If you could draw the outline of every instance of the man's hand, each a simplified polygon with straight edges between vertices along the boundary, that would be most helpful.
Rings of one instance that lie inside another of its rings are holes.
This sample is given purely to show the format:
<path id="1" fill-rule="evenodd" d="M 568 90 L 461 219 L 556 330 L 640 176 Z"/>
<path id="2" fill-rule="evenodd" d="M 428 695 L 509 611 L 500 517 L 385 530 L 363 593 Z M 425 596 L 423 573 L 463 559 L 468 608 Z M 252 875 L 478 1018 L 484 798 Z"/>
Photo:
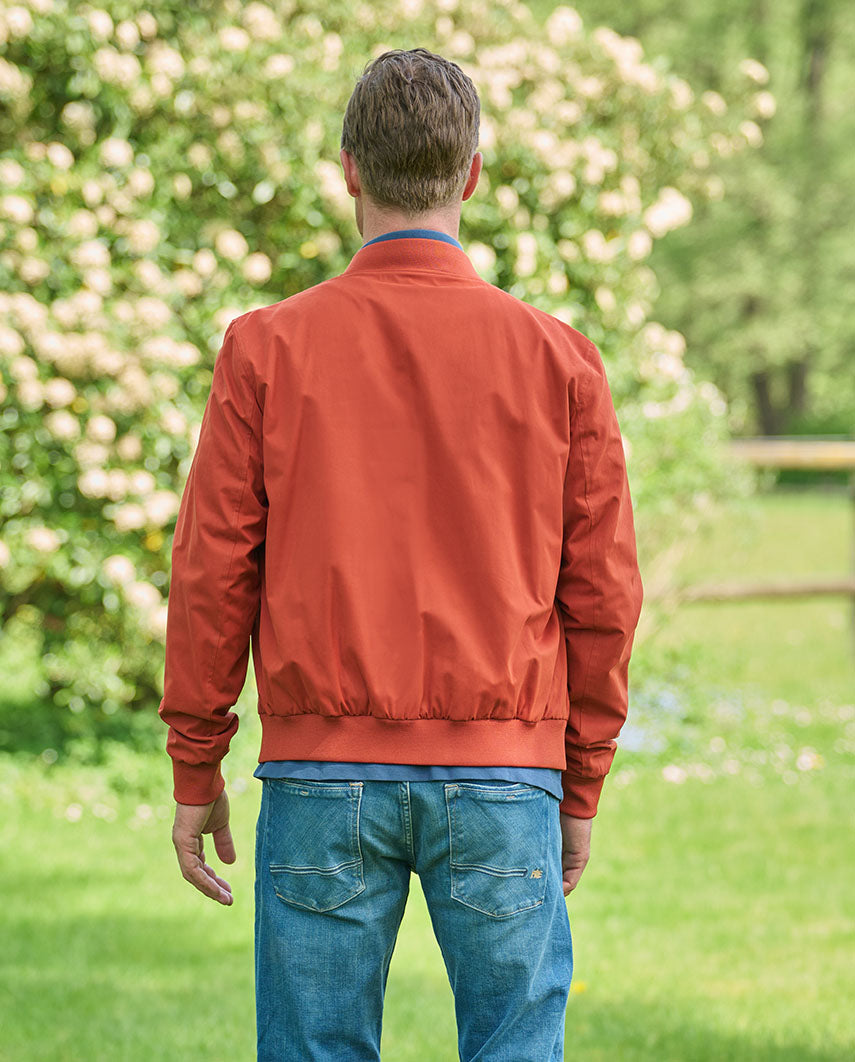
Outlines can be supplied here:
<path id="1" fill-rule="evenodd" d="M 236 855 L 229 827 L 229 802 L 224 789 L 214 801 L 205 805 L 190 805 L 177 803 L 172 836 L 182 874 L 199 891 L 225 905 L 231 905 L 233 901 L 230 884 L 216 874 L 205 862 L 202 834 L 212 833 L 217 855 L 222 862 L 229 864 L 235 863 Z"/>
<path id="2" fill-rule="evenodd" d="M 590 853 L 590 840 L 593 818 L 577 818 L 561 812 L 560 817 L 562 840 L 563 889 L 565 897 L 575 888 L 588 861 Z"/>

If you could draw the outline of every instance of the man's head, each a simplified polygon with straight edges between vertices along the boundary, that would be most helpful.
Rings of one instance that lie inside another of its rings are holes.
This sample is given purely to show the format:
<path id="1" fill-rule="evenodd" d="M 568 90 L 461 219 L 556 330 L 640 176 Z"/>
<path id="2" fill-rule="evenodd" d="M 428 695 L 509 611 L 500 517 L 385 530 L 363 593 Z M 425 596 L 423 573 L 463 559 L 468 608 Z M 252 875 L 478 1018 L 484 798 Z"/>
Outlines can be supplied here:
<path id="1" fill-rule="evenodd" d="M 355 198 L 357 228 L 365 239 L 401 227 L 435 227 L 457 236 L 461 205 L 474 191 L 481 170 L 482 154 L 476 151 L 479 137 L 480 103 L 474 84 L 458 65 L 421 47 L 409 50 L 389 50 L 367 64 L 354 89 L 344 115 L 340 156 L 349 193 Z"/>

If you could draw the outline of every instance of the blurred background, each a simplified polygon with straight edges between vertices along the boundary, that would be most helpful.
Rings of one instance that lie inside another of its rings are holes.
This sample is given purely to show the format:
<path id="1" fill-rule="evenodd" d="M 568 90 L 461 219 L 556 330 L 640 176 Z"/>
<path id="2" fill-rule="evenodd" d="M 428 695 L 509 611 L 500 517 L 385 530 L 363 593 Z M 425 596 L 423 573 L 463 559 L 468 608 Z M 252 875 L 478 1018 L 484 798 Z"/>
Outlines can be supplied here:
<path id="1" fill-rule="evenodd" d="M 224 330 L 232 316 L 277 301 L 341 272 L 361 245 L 338 157 L 343 109 L 366 62 L 389 48 L 425 47 L 457 62 L 480 90 L 483 171 L 476 193 L 463 205 L 460 240 L 482 277 L 580 329 L 602 352 L 623 432 L 646 596 L 630 671 L 630 711 L 595 822 L 591 861 L 569 903 L 576 969 L 567 1014 L 568 1059 L 838 1061 L 855 1057 L 855 935 L 853 803 L 855 772 L 855 198 L 855 110 L 851 107 L 855 8 L 844 0 L 712 0 L 688 7 L 663 0 L 514 3 L 501 0 L 285 0 L 79 4 L 58 0 L 0 1 L 0 854 L 4 1060 L 254 1059 L 253 884 L 259 734 L 252 667 L 237 707 L 241 724 L 224 765 L 239 861 L 225 872 L 236 897 L 231 909 L 210 903 L 181 878 L 171 842 L 172 773 L 159 716 L 172 531 Z M 457 1057 L 452 993 L 415 876 L 388 983 L 383 1059 L 445 1062 Z"/>

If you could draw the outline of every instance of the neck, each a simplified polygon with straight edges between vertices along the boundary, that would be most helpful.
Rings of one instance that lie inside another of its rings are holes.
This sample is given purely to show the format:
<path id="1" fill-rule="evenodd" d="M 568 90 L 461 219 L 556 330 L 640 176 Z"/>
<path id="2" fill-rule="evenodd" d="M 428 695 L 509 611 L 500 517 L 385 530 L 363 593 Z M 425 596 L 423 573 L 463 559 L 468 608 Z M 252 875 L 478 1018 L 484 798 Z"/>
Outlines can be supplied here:
<path id="1" fill-rule="evenodd" d="M 360 232 L 364 243 L 386 233 L 406 229 L 429 229 L 441 232 L 459 241 L 459 229 L 460 217 L 459 213 L 454 217 L 436 214 L 417 217 L 411 217 L 389 214 L 383 215 L 366 213 L 364 217 Z"/>

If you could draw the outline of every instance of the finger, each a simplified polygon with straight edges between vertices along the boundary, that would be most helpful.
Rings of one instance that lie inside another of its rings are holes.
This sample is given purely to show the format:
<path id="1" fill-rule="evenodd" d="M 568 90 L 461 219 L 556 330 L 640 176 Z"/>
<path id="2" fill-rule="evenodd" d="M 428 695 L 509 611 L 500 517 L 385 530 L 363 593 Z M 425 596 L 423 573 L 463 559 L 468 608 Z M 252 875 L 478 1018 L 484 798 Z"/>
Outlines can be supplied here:
<path id="1" fill-rule="evenodd" d="M 196 865 L 182 866 L 182 874 L 196 889 L 205 895 L 225 905 L 230 905 L 233 901 L 231 890 L 220 886 L 217 877 L 208 867 L 196 861 Z"/>
<path id="2" fill-rule="evenodd" d="M 227 881 L 216 874 L 213 868 L 207 864 L 203 864 L 202 869 L 222 888 L 230 893 L 232 892 L 231 887 Z"/>
<path id="3" fill-rule="evenodd" d="M 236 862 L 236 854 L 232 836 L 228 825 L 212 831 L 212 834 L 216 851 L 220 860 L 225 863 L 230 864 Z"/>

